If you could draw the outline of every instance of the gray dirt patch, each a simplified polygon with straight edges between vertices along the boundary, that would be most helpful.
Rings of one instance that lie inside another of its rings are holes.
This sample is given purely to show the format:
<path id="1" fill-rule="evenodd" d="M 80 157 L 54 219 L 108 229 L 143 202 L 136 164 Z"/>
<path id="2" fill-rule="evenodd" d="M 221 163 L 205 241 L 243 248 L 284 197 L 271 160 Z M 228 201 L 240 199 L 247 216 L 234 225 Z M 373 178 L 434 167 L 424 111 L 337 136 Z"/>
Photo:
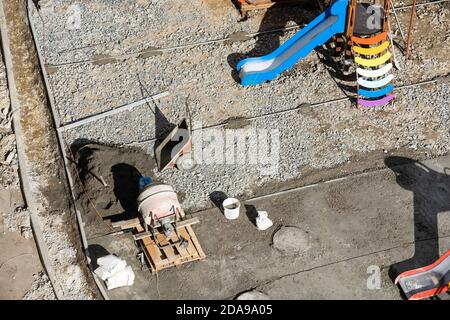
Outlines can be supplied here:
<path id="1" fill-rule="evenodd" d="M 310 244 L 309 237 L 308 233 L 297 227 L 292 227 L 282 227 L 274 234 L 273 241 L 273 247 L 276 249 L 281 251 L 285 254 L 296 254 L 301 253 L 306 251 L 310 248 Z"/>

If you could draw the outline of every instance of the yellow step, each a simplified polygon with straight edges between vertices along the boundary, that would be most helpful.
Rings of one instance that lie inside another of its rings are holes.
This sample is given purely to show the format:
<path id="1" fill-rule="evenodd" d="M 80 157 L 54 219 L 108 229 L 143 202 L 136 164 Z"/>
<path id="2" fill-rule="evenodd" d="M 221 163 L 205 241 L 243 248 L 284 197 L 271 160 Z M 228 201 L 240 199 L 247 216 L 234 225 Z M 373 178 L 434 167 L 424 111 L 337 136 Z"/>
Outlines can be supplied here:
<path id="1" fill-rule="evenodd" d="M 383 41 L 379 46 L 370 48 L 364 48 L 357 46 L 353 46 L 353 49 L 356 53 L 364 55 L 375 55 L 379 54 L 384 51 L 389 47 L 389 42 L 387 41 Z"/>
<path id="2" fill-rule="evenodd" d="M 360 65 L 367 67 L 375 67 L 379 66 L 383 64 L 391 58 L 391 53 L 388 51 L 383 55 L 377 58 L 373 59 L 366 59 L 359 57 L 355 57 L 355 62 Z"/>

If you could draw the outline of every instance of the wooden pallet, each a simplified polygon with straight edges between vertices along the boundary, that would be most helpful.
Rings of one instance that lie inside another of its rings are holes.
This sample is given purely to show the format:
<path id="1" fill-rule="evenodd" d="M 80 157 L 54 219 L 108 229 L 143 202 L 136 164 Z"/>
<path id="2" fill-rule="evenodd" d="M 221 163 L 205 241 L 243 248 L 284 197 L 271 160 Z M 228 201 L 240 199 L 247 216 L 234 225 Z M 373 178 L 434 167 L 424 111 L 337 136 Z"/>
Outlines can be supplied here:
<path id="1" fill-rule="evenodd" d="M 142 248 L 145 258 L 150 267 L 152 274 L 161 270 L 193 261 L 204 259 L 206 256 L 191 226 L 200 221 L 196 218 L 180 221 L 177 225 L 178 234 L 187 240 L 187 246 L 183 247 L 178 243 L 180 240 L 174 231 L 169 240 L 161 233 L 156 234 L 156 240 L 150 232 L 144 230 L 138 218 L 136 219 L 114 223 L 113 226 L 125 229 L 131 227 L 135 229 L 134 238 Z M 163 247 L 161 249 L 158 244 Z"/>

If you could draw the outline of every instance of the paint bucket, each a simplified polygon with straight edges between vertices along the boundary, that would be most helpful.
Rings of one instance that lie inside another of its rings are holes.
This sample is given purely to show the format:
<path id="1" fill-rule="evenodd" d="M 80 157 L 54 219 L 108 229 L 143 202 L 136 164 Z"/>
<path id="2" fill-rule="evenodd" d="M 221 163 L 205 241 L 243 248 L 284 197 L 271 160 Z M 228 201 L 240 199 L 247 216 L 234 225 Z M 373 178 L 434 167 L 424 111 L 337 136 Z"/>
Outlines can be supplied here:
<path id="1" fill-rule="evenodd" d="M 230 220 L 239 218 L 240 206 L 240 201 L 234 198 L 228 198 L 224 200 L 222 205 L 224 210 L 224 214 L 226 218 Z"/>

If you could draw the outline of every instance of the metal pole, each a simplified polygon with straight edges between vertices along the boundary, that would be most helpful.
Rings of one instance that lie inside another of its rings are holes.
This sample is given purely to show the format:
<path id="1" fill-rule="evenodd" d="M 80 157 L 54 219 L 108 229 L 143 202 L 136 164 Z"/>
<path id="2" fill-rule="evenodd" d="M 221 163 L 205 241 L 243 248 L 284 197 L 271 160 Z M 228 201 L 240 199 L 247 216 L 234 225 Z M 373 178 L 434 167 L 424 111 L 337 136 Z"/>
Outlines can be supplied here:
<path id="1" fill-rule="evenodd" d="M 391 9 L 393 13 L 399 30 L 402 38 L 405 43 L 406 43 L 406 39 L 402 28 L 397 14 L 396 11 L 396 7 L 395 9 L 394 5 L 391 0 Z"/>
<path id="2" fill-rule="evenodd" d="M 412 33 L 413 25 L 413 21 L 415 13 L 416 5 L 416 0 L 414 0 L 413 3 L 410 19 L 408 33 L 406 51 L 405 60 L 407 61 L 409 58 L 410 50 L 410 46 Z"/>

